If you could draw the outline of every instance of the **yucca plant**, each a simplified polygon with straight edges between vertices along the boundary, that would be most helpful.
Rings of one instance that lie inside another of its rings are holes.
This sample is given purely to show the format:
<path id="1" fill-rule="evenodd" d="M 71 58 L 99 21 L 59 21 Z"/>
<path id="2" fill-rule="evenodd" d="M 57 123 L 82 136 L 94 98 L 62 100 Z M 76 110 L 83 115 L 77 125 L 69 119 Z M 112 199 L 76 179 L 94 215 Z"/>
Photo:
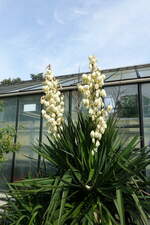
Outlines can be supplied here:
<path id="1" fill-rule="evenodd" d="M 101 140 L 101 144 L 98 148 L 97 154 L 92 155 L 93 144 L 90 137 L 90 132 L 94 129 L 92 119 L 88 116 L 84 116 L 80 113 L 78 122 L 74 123 L 70 118 L 63 126 L 63 131 L 59 130 L 60 137 L 52 138 L 48 137 L 49 142 L 39 147 L 36 147 L 36 151 L 54 167 L 56 168 L 56 174 L 52 176 L 50 173 L 48 177 L 35 179 L 30 179 L 15 183 L 10 185 L 10 194 L 13 198 L 8 200 L 8 204 L 4 214 L 8 224 L 17 225 L 17 224 L 24 225 L 58 225 L 94 225 L 98 224 L 107 225 L 111 224 L 115 225 L 119 224 L 123 225 L 127 224 L 148 225 L 148 215 L 150 211 L 149 204 L 149 195 L 146 193 L 150 183 L 144 173 L 145 168 L 150 162 L 149 150 L 135 148 L 138 142 L 137 138 L 133 138 L 127 145 L 120 136 L 116 123 L 116 119 L 110 117 L 107 122 L 107 128 Z"/>

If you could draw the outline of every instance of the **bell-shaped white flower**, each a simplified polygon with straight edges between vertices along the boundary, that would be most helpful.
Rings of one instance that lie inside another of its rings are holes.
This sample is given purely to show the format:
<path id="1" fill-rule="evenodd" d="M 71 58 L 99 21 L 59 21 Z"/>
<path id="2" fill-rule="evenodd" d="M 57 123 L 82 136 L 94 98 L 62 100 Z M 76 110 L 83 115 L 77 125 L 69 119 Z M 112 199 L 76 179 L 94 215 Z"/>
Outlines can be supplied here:
<path id="1" fill-rule="evenodd" d="M 95 136 L 95 132 L 92 130 L 90 134 L 91 138 L 94 138 Z"/>
<path id="2" fill-rule="evenodd" d="M 106 97 L 106 92 L 103 88 L 100 93 L 102 97 Z"/>

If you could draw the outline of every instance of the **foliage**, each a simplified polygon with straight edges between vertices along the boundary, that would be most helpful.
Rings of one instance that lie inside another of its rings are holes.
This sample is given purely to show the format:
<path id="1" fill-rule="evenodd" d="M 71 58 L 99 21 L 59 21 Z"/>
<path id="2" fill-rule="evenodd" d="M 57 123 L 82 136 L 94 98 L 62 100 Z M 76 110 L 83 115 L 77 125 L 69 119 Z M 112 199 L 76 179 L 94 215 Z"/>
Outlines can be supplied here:
<path id="1" fill-rule="evenodd" d="M 7 224 L 16 225 L 109 225 L 126 225 L 130 224 L 134 225 L 148 225 L 148 213 L 150 213 L 149 200 L 146 190 L 150 186 L 150 182 L 143 172 L 150 163 L 150 150 L 145 148 L 143 149 L 135 149 L 138 141 L 135 137 L 128 143 L 123 140 L 118 133 L 119 131 L 116 125 L 116 118 L 110 117 L 107 122 L 107 127 L 103 136 L 102 135 L 101 143 L 96 153 L 93 156 L 92 151 L 94 146 L 89 133 L 95 128 L 90 117 L 79 114 L 78 122 L 74 123 L 70 118 L 64 125 L 63 130 L 58 131 L 60 136 L 52 139 L 48 136 L 48 144 L 43 144 L 35 149 L 48 163 L 56 169 L 55 176 L 49 173 L 47 177 L 33 179 L 29 179 L 15 183 L 10 185 L 10 195 L 13 197 L 8 199 L 8 204 L 4 207 L 5 211 L 2 216 L 7 220 Z"/>
<path id="2" fill-rule="evenodd" d="M 1 85 L 10 85 L 17 84 L 21 82 L 21 78 L 17 77 L 18 78 L 10 79 L 12 78 L 5 79 L 1 81 Z"/>
<path id="3" fill-rule="evenodd" d="M 4 154 L 6 153 L 13 152 L 19 149 L 20 147 L 19 143 L 15 144 L 14 145 L 14 140 L 15 132 L 14 128 L 7 126 L 9 127 L 4 128 L 0 128 L 0 161 L 3 161 L 4 159 Z"/>
<path id="4" fill-rule="evenodd" d="M 42 80 L 43 78 L 43 73 L 39 73 L 37 74 L 30 74 L 31 79 L 35 81 Z"/>

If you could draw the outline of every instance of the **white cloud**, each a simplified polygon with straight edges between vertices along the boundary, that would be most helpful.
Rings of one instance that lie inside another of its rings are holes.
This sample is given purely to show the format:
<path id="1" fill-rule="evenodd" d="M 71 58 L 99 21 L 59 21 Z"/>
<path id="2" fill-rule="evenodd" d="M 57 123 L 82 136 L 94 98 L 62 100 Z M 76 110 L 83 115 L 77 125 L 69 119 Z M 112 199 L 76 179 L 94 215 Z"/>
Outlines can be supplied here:
<path id="1" fill-rule="evenodd" d="M 45 24 L 45 23 L 41 18 L 37 18 L 37 20 L 36 21 L 39 26 L 44 26 Z"/>
<path id="2" fill-rule="evenodd" d="M 64 25 L 65 23 L 61 17 L 60 19 L 60 14 L 59 16 L 57 10 L 55 10 L 54 13 L 54 19 L 55 19 L 57 23 Z"/>
<path id="3" fill-rule="evenodd" d="M 76 9 L 73 10 L 74 13 L 80 16 L 88 15 L 88 12 L 84 10 L 76 8 Z"/>

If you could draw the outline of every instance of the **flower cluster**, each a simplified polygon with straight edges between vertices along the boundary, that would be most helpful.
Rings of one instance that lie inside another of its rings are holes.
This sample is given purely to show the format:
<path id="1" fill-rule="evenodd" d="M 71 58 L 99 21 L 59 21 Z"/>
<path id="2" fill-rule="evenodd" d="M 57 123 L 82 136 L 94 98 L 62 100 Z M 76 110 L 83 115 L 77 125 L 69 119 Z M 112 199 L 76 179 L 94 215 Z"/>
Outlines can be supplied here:
<path id="1" fill-rule="evenodd" d="M 58 129 L 62 128 L 63 117 L 64 109 L 64 97 L 59 90 L 60 86 L 59 84 L 58 86 L 58 82 L 52 73 L 51 66 L 49 65 L 44 75 L 45 80 L 44 84 L 45 84 L 43 88 L 45 93 L 45 96 L 42 96 L 41 99 L 41 104 L 44 104 L 44 109 L 42 110 L 42 114 L 45 119 L 46 119 L 48 123 L 49 133 L 53 134 L 55 137 L 58 133 Z"/>
<path id="2" fill-rule="evenodd" d="M 107 126 L 106 123 L 106 118 L 108 114 L 112 109 L 113 108 L 109 105 L 106 109 L 104 105 L 103 99 L 106 95 L 106 93 L 104 89 L 103 88 L 105 76 L 97 66 L 96 63 L 97 61 L 95 56 L 90 56 L 89 59 L 89 65 L 90 73 L 88 74 L 83 74 L 82 77 L 82 84 L 78 86 L 78 90 L 82 93 L 84 97 L 82 101 L 84 105 L 88 110 L 93 122 L 95 123 L 96 127 L 96 129 L 91 131 L 90 135 L 92 139 L 92 141 L 95 146 L 95 147 L 94 151 L 97 151 L 98 146 L 99 148 L 101 138 L 104 133 Z"/>

